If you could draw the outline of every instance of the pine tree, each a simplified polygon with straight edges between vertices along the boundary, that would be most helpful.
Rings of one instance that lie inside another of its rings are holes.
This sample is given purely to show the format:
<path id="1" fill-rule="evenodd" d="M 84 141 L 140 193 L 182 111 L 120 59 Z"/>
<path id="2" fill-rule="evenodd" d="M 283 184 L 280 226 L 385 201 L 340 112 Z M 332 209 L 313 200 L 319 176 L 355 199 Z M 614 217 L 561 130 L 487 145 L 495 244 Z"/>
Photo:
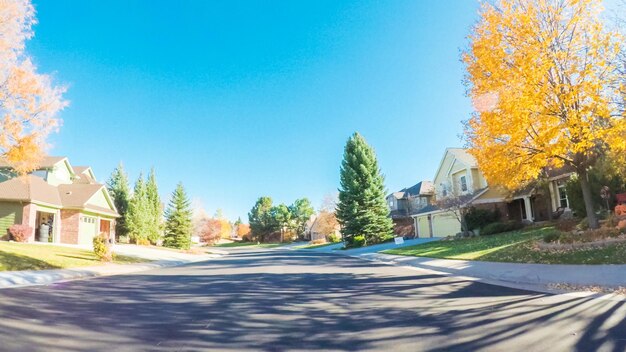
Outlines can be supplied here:
<path id="1" fill-rule="evenodd" d="M 272 213 L 273 206 L 272 205 L 272 199 L 269 197 L 260 197 L 251 210 L 248 215 L 251 233 L 253 237 L 257 239 L 261 242 L 265 241 L 274 230 L 279 230 Z"/>
<path id="2" fill-rule="evenodd" d="M 162 235 L 162 206 L 158 191 L 158 187 L 155 174 L 154 168 L 152 168 L 148 177 L 146 185 L 146 197 L 149 222 L 147 223 L 146 236 L 149 241 L 153 244 L 156 244 Z"/>
<path id="3" fill-rule="evenodd" d="M 132 198 L 129 203 L 127 218 L 128 233 L 132 242 L 140 244 L 146 244 L 150 219 L 149 210 L 147 199 L 147 195 L 146 184 L 141 173 L 135 184 Z"/>
<path id="4" fill-rule="evenodd" d="M 345 147 L 343 159 L 340 171 L 340 177 L 339 202 L 337 206 L 337 219 L 341 226 L 341 232 L 348 246 L 353 245 L 355 236 L 364 235 L 366 245 L 379 243 L 391 237 L 393 226 L 385 199 L 384 178 L 380 171 L 374 151 L 360 134 L 354 133 L 348 140 Z"/>
<path id="5" fill-rule="evenodd" d="M 164 246 L 169 247 L 183 249 L 189 249 L 191 244 L 192 222 L 192 211 L 190 205 L 191 203 L 187 196 L 182 183 L 179 183 L 173 193 L 170 201 L 168 207 L 165 212 L 166 221 L 165 226 L 165 234 L 163 244 Z"/>
<path id="6" fill-rule="evenodd" d="M 107 182 L 107 188 L 114 201 L 114 204 L 120 216 L 116 221 L 115 230 L 116 238 L 128 235 L 127 219 L 130 197 L 130 191 L 127 174 L 125 172 L 121 161 L 117 168 L 113 172 Z"/>

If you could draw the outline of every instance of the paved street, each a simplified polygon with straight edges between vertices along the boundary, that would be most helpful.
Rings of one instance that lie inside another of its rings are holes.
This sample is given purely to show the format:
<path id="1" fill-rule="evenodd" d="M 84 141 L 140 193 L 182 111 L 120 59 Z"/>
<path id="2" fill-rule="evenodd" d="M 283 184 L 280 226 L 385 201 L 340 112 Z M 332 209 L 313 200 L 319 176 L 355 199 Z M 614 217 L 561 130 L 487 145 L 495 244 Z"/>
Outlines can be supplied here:
<path id="1" fill-rule="evenodd" d="M 623 351 L 626 347 L 626 309 L 622 302 L 541 294 L 494 286 L 364 261 L 360 259 L 331 254 L 280 250 L 238 251 L 212 261 L 121 276 L 105 277 L 46 286 L 0 290 L 0 333 L 3 351 L 229 351 L 258 350 L 263 351 L 310 350 L 459 351 L 491 350 L 503 351 Z"/>

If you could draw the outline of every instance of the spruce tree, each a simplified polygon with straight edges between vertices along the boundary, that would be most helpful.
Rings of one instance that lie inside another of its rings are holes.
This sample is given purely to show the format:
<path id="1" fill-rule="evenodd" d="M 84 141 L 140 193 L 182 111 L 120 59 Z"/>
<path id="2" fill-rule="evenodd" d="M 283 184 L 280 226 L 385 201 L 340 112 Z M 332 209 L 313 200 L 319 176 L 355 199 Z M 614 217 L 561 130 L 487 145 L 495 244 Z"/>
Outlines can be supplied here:
<path id="1" fill-rule="evenodd" d="M 139 244 L 147 244 L 147 235 L 149 227 L 150 215 L 147 198 L 146 185 L 142 174 L 141 173 L 135 184 L 132 198 L 129 203 L 129 207 L 127 215 L 127 221 L 128 233 L 132 242 Z"/>
<path id="2" fill-rule="evenodd" d="M 183 249 L 189 249 L 191 244 L 192 224 L 192 211 L 190 205 L 191 203 L 187 196 L 182 183 L 179 183 L 172 195 L 171 199 L 165 212 L 166 221 L 165 226 L 165 234 L 163 244 L 164 246 L 169 247 Z"/>
<path id="3" fill-rule="evenodd" d="M 380 171 L 374 151 L 360 134 L 355 133 L 347 140 L 340 172 L 339 202 L 337 206 L 337 219 L 341 226 L 341 231 L 348 247 L 354 245 L 354 236 L 364 235 L 366 245 L 383 242 L 391 237 L 393 227 L 385 199 L 384 178 Z"/>
<path id="4" fill-rule="evenodd" d="M 148 177 L 146 184 L 146 198 L 149 221 L 147 224 L 146 235 L 147 239 L 153 244 L 156 244 L 161 237 L 162 233 L 162 204 L 158 192 L 158 188 L 154 168 L 152 168 Z"/>
<path id="5" fill-rule="evenodd" d="M 123 164 L 121 162 L 113 172 L 107 182 L 107 188 L 113 199 L 114 204 L 120 216 L 120 217 L 116 219 L 115 230 L 116 237 L 129 235 L 128 234 L 127 220 L 126 219 L 129 206 L 130 196 L 130 190 L 127 175 L 124 170 Z"/>

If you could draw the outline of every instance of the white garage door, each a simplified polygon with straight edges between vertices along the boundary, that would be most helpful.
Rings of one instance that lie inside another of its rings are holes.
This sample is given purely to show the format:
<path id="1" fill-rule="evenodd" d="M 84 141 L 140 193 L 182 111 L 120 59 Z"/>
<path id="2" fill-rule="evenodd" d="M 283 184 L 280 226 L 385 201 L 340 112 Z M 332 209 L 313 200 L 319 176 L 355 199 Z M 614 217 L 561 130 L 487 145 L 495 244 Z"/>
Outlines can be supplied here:
<path id="1" fill-rule="evenodd" d="M 433 233 L 434 237 L 440 237 L 453 236 L 461 231 L 461 227 L 460 223 L 457 219 L 453 214 L 445 213 L 440 214 L 436 214 L 432 215 L 433 227 Z"/>

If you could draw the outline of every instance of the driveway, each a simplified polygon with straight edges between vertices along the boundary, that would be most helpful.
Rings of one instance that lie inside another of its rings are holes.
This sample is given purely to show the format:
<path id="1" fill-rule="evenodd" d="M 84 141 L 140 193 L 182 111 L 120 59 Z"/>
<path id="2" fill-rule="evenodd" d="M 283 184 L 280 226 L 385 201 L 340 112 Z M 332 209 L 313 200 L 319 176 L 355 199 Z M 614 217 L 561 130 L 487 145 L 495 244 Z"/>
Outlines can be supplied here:
<path id="1" fill-rule="evenodd" d="M 495 286 L 365 261 L 359 258 L 304 251 L 272 250 L 249 250 L 235 252 L 212 261 L 122 276 L 106 277 L 62 283 L 49 286 L 0 290 L 0 333 L 3 351 L 438 351 L 623 351 L 626 347 L 626 307 L 620 302 L 562 295 L 550 295 Z"/>

